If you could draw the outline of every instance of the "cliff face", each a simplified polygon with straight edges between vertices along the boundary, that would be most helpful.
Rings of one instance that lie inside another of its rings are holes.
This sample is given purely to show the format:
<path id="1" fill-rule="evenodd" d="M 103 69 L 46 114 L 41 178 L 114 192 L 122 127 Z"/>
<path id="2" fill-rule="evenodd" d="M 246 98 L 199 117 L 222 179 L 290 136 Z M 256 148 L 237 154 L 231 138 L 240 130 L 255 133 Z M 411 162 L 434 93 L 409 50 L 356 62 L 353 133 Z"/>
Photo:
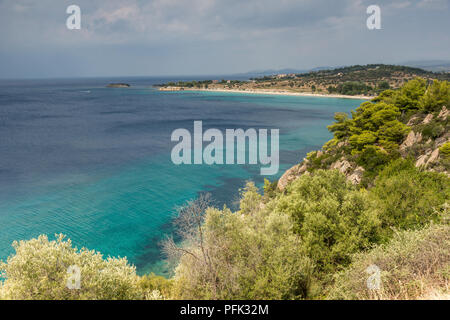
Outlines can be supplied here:
<path id="1" fill-rule="evenodd" d="M 421 113 L 417 113 L 409 117 L 408 121 L 405 121 L 410 130 L 396 149 L 395 153 L 404 158 L 409 158 L 414 160 L 416 166 L 426 170 L 446 173 L 449 176 L 450 169 L 448 156 L 442 154 L 441 149 L 445 144 L 450 142 L 449 121 L 450 112 L 444 105 L 439 112 L 426 114 Z M 316 169 L 326 169 L 337 170 L 344 174 L 353 184 L 360 184 L 364 179 L 366 172 L 366 168 L 359 164 L 358 156 L 348 152 L 349 138 L 335 145 L 325 144 L 322 150 L 312 152 L 300 163 L 287 170 L 279 180 L 277 186 L 280 191 L 284 191 L 287 186 L 303 174 L 308 174 Z"/>

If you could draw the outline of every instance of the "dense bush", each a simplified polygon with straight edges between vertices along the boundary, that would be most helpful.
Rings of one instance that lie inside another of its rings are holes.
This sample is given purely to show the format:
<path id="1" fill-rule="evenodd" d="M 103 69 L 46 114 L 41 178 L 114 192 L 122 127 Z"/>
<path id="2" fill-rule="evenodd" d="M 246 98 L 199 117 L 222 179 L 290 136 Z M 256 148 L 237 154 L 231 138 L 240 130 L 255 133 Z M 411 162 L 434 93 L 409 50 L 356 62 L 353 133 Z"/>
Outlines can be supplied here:
<path id="1" fill-rule="evenodd" d="M 335 283 L 329 288 L 327 299 L 434 299 L 442 296 L 448 300 L 450 296 L 448 290 L 450 283 L 450 225 L 432 225 L 422 230 L 396 232 L 393 240 L 388 245 L 380 245 L 368 252 L 362 252 L 355 255 L 349 268 L 335 276 Z M 367 282 L 369 277 L 368 268 L 374 265 L 380 269 L 380 290 L 368 289 Z"/>
<path id="2" fill-rule="evenodd" d="M 276 199 L 275 210 L 290 215 L 295 223 L 294 229 L 297 234 L 301 235 L 302 243 L 308 255 L 316 267 L 316 271 L 322 274 L 333 271 L 339 266 L 348 264 L 352 253 L 368 247 L 373 243 L 378 241 L 380 223 L 377 212 L 366 191 L 358 190 L 346 180 L 345 176 L 337 171 L 318 170 L 312 175 L 305 175 L 296 180 L 288 187 L 287 192 Z"/>
<path id="3" fill-rule="evenodd" d="M 364 83 L 355 81 L 350 81 L 342 84 L 340 84 L 331 92 L 338 92 L 339 94 L 348 95 L 366 94 L 367 93 L 374 88 L 368 86 Z"/>
<path id="4" fill-rule="evenodd" d="M 5 299 L 36 300 L 48 300 L 103 299 L 107 300 L 114 299 L 144 299 L 146 292 L 139 287 L 139 278 L 136 274 L 135 267 L 129 265 L 126 259 L 107 258 L 105 261 L 100 253 L 83 249 L 79 250 L 73 247 L 70 240 L 66 240 L 60 235 L 53 241 L 49 241 L 47 237 L 43 236 L 27 241 L 14 242 L 15 255 L 8 258 L 7 263 L 1 263 L 0 268 L 3 276 L 6 280 L 0 289 L 0 296 Z M 79 267 L 80 273 L 80 289 L 68 289 L 67 282 L 72 275 L 68 273 L 68 268 L 75 265 Z"/>
<path id="5" fill-rule="evenodd" d="M 435 112 L 441 110 L 442 106 L 450 106 L 450 83 L 447 81 L 434 81 L 433 84 L 428 87 L 425 94 L 421 98 L 419 102 L 420 109 L 425 112 L 430 113 Z"/>
<path id="6" fill-rule="evenodd" d="M 241 211 L 234 213 L 226 208 L 222 210 L 211 208 L 206 210 L 205 221 L 198 236 L 190 241 L 186 241 L 181 249 L 183 253 L 175 271 L 174 284 L 174 293 L 176 297 L 187 299 L 296 299 L 305 297 L 308 291 L 312 266 L 303 250 L 299 236 L 293 233 L 293 224 L 289 216 L 272 210 L 264 210 L 260 208 L 260 198 L 256 194 L 256 187 L 250 182 L 243 194 Z"/>
<path id="7" fill-rule="evenodd" d="M 408 160 L 398 159 L 385 168 L 379 175 L 375 181 L 375 185 L 370 191 L 371 197 L 377 202 L 377 206 L 380 210 L 380 216 L 385 230 L 389 231 L 391 226 L 403 229 L 416 228 L 432 220 L 439 221 L 442 217 L 441 213 L 445 203 L 450 197 L 450 181 L 446 175 L 433 172 L 421 171 L 415 167 L 413 162 Z"/>
<path id="8" fill-rule="evenodd" d="M 153 298 L 156 300 L 160 300 L 170 298 L 172 297 L 173 279 L 168 279 L 162 276 L 156 275 L 152 273 L 147 275 L 140 277 L 139 282 L 139 286 L 146 294 L 146 298 L 150 299 Z"/>
<path id="9" fill-rule="evenodd" d="M 450 142 L 447 142 L 441 146 L 440 149 L 440 153 L 441 153 L 443 157 L 448 157 L 446 158 L 450 157 Z"/>
<path id="10" fill-rule="evenodd" d="M 426 90 L 426 80 L 419 78 L 409 81 L 400 89 L 398 93 L 395 97 L 394 102 L 395 106 L 399 108 L 401 111 L 414 110 L 419 109 L 420 104 L 420 100 L 424 94 Z"/>

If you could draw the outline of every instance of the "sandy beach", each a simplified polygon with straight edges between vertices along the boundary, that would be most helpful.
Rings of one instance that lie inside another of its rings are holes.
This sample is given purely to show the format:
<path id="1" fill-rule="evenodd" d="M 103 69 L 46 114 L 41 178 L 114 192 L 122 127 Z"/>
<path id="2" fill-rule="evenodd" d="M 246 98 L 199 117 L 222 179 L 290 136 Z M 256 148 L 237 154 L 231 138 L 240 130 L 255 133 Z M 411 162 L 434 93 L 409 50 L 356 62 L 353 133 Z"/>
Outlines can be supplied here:
<path id="1" fill-rule="evenodd" d="M 292 92 L 280 90 L 253 90 L 255 89 L 249 90 L 227 89 L 212 89 L 186 88 L 185 86 L 184 91 L 198 91 L 221 92 L 239 93 L 250 94 L 258 94 L 277 95 L 296 96 L 319 97 L 336 98 L 351 99 L 370 100 L 374 98 L 374 97 L 358 95 L 351 96 L 347 95 L 333 94 L 306 93 L 298 92 Z"/>

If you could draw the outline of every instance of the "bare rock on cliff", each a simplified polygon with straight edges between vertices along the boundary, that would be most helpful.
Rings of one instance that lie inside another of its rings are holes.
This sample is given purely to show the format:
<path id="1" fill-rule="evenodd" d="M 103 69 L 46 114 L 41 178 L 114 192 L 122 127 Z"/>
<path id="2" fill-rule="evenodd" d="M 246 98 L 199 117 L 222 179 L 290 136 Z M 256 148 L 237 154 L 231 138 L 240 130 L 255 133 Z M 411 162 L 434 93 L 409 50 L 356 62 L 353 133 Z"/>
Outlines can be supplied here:
<path id="1" fill-rule="evenodd" d="M 439 147 L 446 143 L 446 142 L 450 141 L 450 132 L 447 133 L 443 136 L 439 138 L 438 137 L 435 141 L 435 147 Z"/>
<path id="2" fill-rule="evenodd" d="M 426 161 L 428 157 L 428 155 L 424 154 L 420 156 L 419 157 L 416 162 L 415 166 L 418 167 L 418 168 L 426 165 Z"/>
<path id="3" fill-rule="evenodd" d="M 342 173 L 346 175 L 347 175 L 351 172 L 352 166 L 347 160 L 339 160 L 335 162 L 330 166 L 330 169 L 334 170 L 335 169 L 339 170 Z"/>
<path id="4" fill-rule="evenodd" d="M 419 119 L 419 117 L 415 116 L 414 116 L 408 121 L 407 125 L 410 126 L 417 124 L 417 123 Z"/>
<path id="5" fill-rule="evenodd" d="M 445 107 L 447 106 L 443 106 L 443 107 L 440 112 L 438 116 L 439 119 L 446 120 L 447 118 L 450 114 L 449 110 Z"/>
<path id="6" fill-rule="evenodd" d="M 437 161 L 436 160 L 439 158 L 439 148 L 436 148 L 431 154 L 427 161 L 426 166 L 427 166 L 432 163 Z"/>
<path id="7" fill-rule="evenodd" d="M 432 150 L 430 149 L 425 152 L 425 153 L 418 157 L 418 158 L 415 165 L 417 167 L 426 167 L 430 164 L 434 162 L 438 159 L 439 155 L 439 148 L 434 149 L 436 150 Z"/>
<path id="8" fill-rule="evenodd" d="M 343 141 L 342 141 L 337 144 L 337 148 L 341 148 L 348 145 L 349 144 L 347 140 Z"/>
<path id="9" fill-rule="evenodd" d="M 413 131 L 410 131 L 407 137 L 403 143 L 399 146 L 400 151 L 403 151 L 417 143 L 421 142 L 422 138 L 422 135 L 419 131 L 417 134 Z"/>
<path id="10" fill-rule="evenodd" d="M 422 124 L 426 124 L 430 123 L 433 118 L 433 114 L 428 114 L 423 121 Z"/>
<path id="11" fill-rule="evenodd" d="M 304 163 L 296 165 L 291 168 L 285 172 L 279 180 L 277 186 L 280 191 L 284 191 L 287 185 L 296 179 L 301 175 L 306 172 L 307 168 L 307 165 L 304 161 Z"/>
<path id="12" fill-rule="evenodd" d="M 358 166 L 351 175 L 346 178 L 353 184 L 358 184 L 361 182 L 365 169 L 360 166 Z"/>

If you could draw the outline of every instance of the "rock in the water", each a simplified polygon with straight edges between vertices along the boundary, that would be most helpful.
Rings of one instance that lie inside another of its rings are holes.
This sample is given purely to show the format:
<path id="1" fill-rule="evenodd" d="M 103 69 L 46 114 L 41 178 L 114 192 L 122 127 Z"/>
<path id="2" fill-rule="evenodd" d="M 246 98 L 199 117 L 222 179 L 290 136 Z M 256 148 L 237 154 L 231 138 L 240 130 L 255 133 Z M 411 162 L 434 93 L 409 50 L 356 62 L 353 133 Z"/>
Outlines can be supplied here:
<path id="1" fill-rule="evenodd" d="M 125 83 L 111 83 L 107 85 L 107 87 L 112 88 L 126 88 L 130 87 L 130 85 Z"/>

